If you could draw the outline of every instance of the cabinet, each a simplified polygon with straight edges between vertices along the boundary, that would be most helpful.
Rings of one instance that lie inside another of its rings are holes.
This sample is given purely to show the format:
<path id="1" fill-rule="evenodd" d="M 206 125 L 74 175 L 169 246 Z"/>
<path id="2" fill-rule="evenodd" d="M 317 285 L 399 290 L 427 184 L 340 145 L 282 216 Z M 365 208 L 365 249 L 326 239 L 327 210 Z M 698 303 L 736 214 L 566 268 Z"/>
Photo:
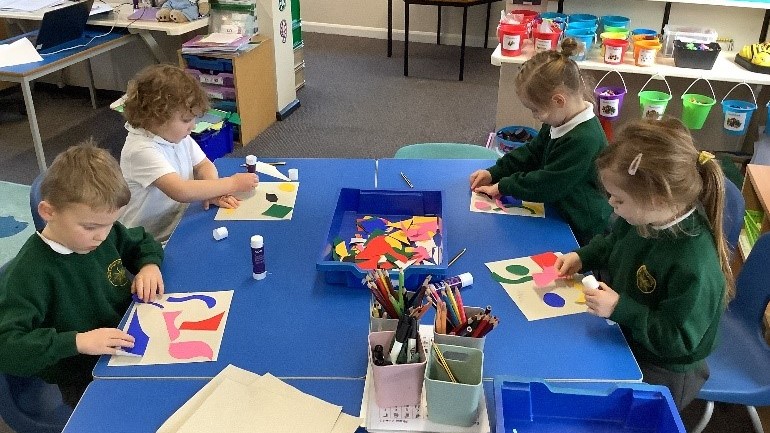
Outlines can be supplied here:
<path id="1" fill-rule="evenodd" d="M 764 233 L 770 230 L 770 166 L 749 164 L 747 167 L 742 189 L 742 193 L 745 200 L 745 205 L 747 210 L 753 210 L 763 212 L 763 217 L 761 222 L 760 233 Z M 739 246 L 740 254 L 735 257 L 743 262 L 750 252 L 751 247 L 744 229 L 741 233 L 739 239 Z"/>
<path id="2" fill-rule="evenodd" d="M 229 54 L 200 56 L 180 55 L 180 63 L 183 68 L 198 69 L 205 73 L 227 72 L 232 67 L 233 82 L 236 110 L 241 120 L 239 140 L 242 145 L 247 144 L 276 120 L 276 81 L 273 44 L 270 38 L 260 37 L 255 37 L 255 42 L 250 50 L 233 55 Z"/>

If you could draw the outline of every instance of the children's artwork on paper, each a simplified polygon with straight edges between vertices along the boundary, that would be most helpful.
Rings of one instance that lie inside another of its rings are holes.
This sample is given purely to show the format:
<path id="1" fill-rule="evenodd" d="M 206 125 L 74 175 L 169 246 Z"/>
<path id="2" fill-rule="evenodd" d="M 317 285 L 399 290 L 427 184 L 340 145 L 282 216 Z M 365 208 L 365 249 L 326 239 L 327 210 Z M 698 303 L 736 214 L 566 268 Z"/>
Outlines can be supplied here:
<path id="1" fill-rule="evenodd" d="M 299 182 L 260 182 L 253 192 L 233 194 L 242 201 L 237 209 L 229 209 L 219 208 L 214 220 L 291 220 L 299 186 Z"/>
<path id="2" fill-rule="evenodd" d="M 217 359 L 233 294 L 233 290 L 227 291 L 166 294 L 154 301 L 145 303 L 135 299 L 126 322 L 122 329 L 135 338 L 135 344 L 133 348 L 123 350 L 125 356 L 113 356 L 107 364 L 110 366 L 147 365 L 215 361 Z"/>
<path id="3" fill-rule="evenodd" d="M 559 278 L 558 274 L 554 267 L 555 261 L 560 253 L 547 252 L 533 256 L 499 261 L 486 264 L 492 274 L 493 279 L 500 283 L 525 316 L 530 321 L 586 312 L 585 297 L 583 293 L 583 286 L 579 278 Z"/>
<path id="4" fill-rule="evenodd" d="M 497 199 L 493 199 L 486 195 L 474 192 L 471 194 L 470 211 L 474 212 L 524 216 L 545 218 L 545 211 L 543 203 L 523 201 L 510 196 L 503 196 Z"/>

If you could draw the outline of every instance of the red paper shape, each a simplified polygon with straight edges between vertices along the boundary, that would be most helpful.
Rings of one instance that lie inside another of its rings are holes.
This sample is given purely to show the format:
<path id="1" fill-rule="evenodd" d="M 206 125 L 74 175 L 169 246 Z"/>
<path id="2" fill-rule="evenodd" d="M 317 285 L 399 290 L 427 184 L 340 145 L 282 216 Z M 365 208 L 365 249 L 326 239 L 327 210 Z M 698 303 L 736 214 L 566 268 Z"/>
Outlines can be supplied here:
<path id="1" fill-rule="evenodd" d="M 545 252 L 537 255 L 531 256 L 531 259 L 539 266 L 544 269 L 550 266 L 554 266 L 558 256 L 552 252 Z"/>
<path id="2" fill-rule="evenodd" d="M 197 321 L 191 321 L 183 322 L 179 328 L 183 330 L 202 330 L 213 331 L 217 330 L 223 317 L 224 312 L 217 315 L 203 320 Z"/>

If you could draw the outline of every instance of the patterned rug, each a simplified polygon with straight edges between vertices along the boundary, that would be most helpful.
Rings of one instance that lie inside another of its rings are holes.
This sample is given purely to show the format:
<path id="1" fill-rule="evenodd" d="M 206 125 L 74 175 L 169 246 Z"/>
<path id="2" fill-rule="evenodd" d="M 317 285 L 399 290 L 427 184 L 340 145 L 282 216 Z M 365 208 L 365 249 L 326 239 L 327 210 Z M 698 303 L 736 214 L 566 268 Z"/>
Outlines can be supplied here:
<path id="1" fill-rule="evenodd" d="M 0 266 L 6 263 L 16 255 L 23 244 L 34 231 L 34 226 L 29 205 L 29 196 L 30 186 L 0 181 Z"/>

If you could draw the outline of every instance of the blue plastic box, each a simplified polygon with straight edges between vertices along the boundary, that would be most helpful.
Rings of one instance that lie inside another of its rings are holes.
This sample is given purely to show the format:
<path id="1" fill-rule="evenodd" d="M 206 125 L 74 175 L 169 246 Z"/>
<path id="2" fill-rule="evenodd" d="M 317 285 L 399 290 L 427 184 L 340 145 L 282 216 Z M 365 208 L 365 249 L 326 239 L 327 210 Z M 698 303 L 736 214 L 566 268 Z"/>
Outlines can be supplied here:
<path id="1" fill-rule="evenodd" d="M 511 377 L 495 377 L 496 433 L 527 433 L 531 432 L 544 433 L 558 432 L 587 433 L 631 432 L 636 433 L 687 433 L 667 387 L 641 383 L 623 384 L 586 384 L 574 383 L 557 385 Z"/>
<path id="2" fill-rule="evenodd" d="M 196 69 L 204 71 L 217 72 L 222 72 L 233 73 L 233 63 L 231 59 L 225 59 L 206 57 L 189 54 L 183 54 L 182 56 L 187 64 L 188 68 Z"/>
<path id="3" fill-rule="evenodd" d="M 212 161 L 225 155 L 233 151 L 234 139 L 233 125 L 225 121 L 223 127 L 218 131 L 210 129 L 199 134 L 192 133 L 191 136 L 199 145 L 210 161 Z"/>
<path id="4" fill-rule="evenodd" d="M 441 241 L 438 246 L 441 252 L 441 263 L 437 265 L 411 265 L 404 272 L 406 289 L 411 289 L 419 285 L 429 274 L 435 279 L 443 279 L 447 273 L 447 259 L 445 255 L 446 235 L 443 231 L 442 198 L 442 191 L 365 190 L 342 188 L 339 197 L 322 254 L 316 266 L 318 271 L 324 272 L 326 282 L 330 284 L 344 284 L 350 287 L 364 287 L 361 281 L 368 272 L 360 268 L 354 263 L 337 261 L 332 258 L 333 241 L 338 237 L 348 241 L 356 232 L 356 220 L 367 215 L 386 218 L 390 220 L 405 219 L 415 216 L 438 216 L 441 220 Z M 391 278 L 397 278 L 397 272 L 391 271 Z"/>

